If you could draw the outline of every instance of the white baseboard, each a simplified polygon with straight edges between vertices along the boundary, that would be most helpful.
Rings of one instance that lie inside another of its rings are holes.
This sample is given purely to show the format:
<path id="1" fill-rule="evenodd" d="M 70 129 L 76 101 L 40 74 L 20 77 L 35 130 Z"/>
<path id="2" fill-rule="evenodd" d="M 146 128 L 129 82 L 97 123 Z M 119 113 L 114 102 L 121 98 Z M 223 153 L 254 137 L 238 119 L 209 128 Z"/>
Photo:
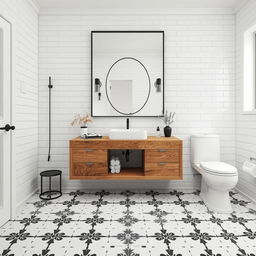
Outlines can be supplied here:
<path id="1" fill-rule="evenodd" d="M 30 197 L 34 195 L 38 190 L 38 188 L 37 188 L 34 190 L 20 202 L 18 203 L 15 209 L 15 215 L 16 215 L 20 208 L 22 208 L 22 207 Z M 16 217 L 14 216 L 12 216 L 12 220 L 13 219 Z"/>
<path id="2" fill-rule="evenodd" d="M 249 200 L 256 204 L 256 199 L 251 197 L 251 196 L 248 195 L 244 193 L 244 192 L 237 188 L 235 188 L 235 192 L 236 191 Z"/>

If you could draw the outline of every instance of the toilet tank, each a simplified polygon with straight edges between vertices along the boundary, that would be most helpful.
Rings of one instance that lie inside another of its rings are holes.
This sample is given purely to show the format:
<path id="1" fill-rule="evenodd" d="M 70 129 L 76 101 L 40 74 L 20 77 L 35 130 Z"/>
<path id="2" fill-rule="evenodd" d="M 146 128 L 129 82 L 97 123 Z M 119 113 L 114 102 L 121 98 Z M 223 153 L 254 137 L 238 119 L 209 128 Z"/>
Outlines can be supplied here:
<path id="1" fill-rule="evenodd" d="M 220 140 L 218 135 L 210 134 L 200 134 L 196 135 L 192 135 L 191 138 L 191 163 L 195 164 L 199 164 L 200 162 L 207 161 L 220 161 Z"/>

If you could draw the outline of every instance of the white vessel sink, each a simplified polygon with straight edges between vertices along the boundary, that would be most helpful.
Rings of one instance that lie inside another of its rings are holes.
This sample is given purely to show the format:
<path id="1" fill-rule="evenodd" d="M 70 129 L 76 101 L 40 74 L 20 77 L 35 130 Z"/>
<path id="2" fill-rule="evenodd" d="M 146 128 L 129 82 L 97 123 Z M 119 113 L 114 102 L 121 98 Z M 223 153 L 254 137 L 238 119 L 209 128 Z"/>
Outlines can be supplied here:
<path id="1" fill-rule="evenodd" d="M 132 129 L 111 129 L 109 134 L 109 138 L 113 140 L 143 140 L 147 139 L 147 132 L 146 130 Z"/>

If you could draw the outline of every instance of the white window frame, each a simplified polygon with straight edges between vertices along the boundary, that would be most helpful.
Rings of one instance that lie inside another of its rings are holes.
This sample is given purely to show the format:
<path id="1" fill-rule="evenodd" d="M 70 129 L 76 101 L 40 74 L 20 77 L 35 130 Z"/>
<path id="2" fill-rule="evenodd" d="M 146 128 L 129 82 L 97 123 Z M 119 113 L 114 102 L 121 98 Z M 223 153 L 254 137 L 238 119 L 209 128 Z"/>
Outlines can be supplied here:
<path id="1" fill-rule="evenodd" d="M 246 114 L 256 114 L 256 25 L 254 25 L 246 31 L 245 30 L 244 37 L 244 53 L 243 74 L 243 113 Z"/>

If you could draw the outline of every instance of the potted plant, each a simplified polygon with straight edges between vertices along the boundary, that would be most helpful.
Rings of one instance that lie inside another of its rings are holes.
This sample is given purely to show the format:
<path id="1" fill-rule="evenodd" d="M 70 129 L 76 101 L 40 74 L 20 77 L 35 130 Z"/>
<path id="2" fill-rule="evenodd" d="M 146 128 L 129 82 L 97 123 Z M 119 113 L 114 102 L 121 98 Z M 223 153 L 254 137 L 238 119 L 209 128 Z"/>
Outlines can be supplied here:
<path id="1" fill-rule="evenodd" d="M 164 122 L 166 126 L 164 127 L 164 131 L 165 137 L 171 137 L 172 132 L 172 128 L 170 126 L 174 121 L 174 120 L 176 113 L 174 112 L 170 112 L 169 115 L 167 109 L 166 111 L 163 118 L 162 119 Z"/>
<path id="2" fill-rule="evenodd" d="M 79 125 L 80 125 L 81 130 L 80 131 L 80 136 L 83 137 L 84 137 L 84 135 L 88 133 L 87 123 L 88 125 L 88 123 L 93 121 L 91 115 L 87 114 L 84 116 L 79 115 L 81 114 L 76 114 L 73 121 L 71 123 L 72 126 Z"/>

